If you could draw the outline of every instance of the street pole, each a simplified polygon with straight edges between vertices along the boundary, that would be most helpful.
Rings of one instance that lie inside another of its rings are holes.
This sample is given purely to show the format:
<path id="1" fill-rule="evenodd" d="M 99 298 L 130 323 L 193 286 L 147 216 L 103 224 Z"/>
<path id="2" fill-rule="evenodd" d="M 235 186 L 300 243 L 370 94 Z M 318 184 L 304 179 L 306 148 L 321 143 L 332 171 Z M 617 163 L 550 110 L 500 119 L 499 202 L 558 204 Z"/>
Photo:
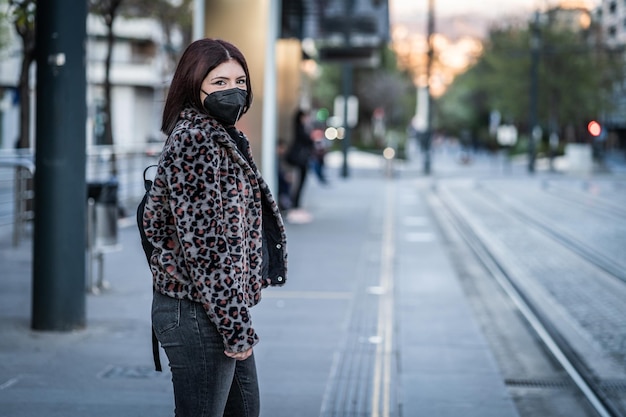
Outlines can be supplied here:
<path id="1" fill-rule="evenodd" d="M 205 37 L 205 18 L 206 20 L 205 11 L 205 0 L 193 0 L 193 17 L 192 36 L 194 41 L 201 39 Z"/>
<path id="2" fill-rule="evenodd" d="M 433 38 L 434 36 L 434 0 L 428 0 L 428 11 L 427 34 L 428 49 L 427 56 L 427 70 L 426 75 L 427 79 L 426 86 L 427 95 L 426 130 L 423 140 L 422 147 L 424 155 L 424 162 L 423 171 L 425 175 L 429 175 L 431 172 L 431 149 L 432 141 L 433 119 L 433 103 L 431 87 L 431 80 L 434 52 Z"/>
<path id="3" fill-rule="evenodd" d="M 539 138 L 539 129 L 537 121 L 538 83 L 538 74 L 540 47 L 539 18 L 539 12 L 536 10 L 531 29 L 531 38 L 530 42 L 531 54 L 530 93 L 530 108 L 528 157 L 528 173 L 535 173 L 536 146 L 536 142 Z"/>
<path id="4" fill-rule="evenodd" d="M 351 129 L 348 123 L 348 99 L 352 93 L 353 71 L 353 65 L 349 62 L 342 63 L 342 94 L 344 99 L 343 104 L 343 119 L 344 137 L 342 140 L 342 153 L 343 159 L 342 163 L 341 176 L 346 179 L 349 175 L 348 155 L 350 146 L 351 134 Z M 344 15 L 346 19 L 344 27 L 344 39 L 345 47 L 349 48 L 351 43 L 352 19 L 355 0 L 346 0 L 344 3 Z"/>
<path id="5" fill-rule="evenodd" d="M 85 61 L 86 19 L 86 2 L 70 0 L 46 0 L 37 3 L 36 60 L 37 66 L 35 187 L 33 255 L 32 326 L 34 330 L 68 331 L 85 327 L 86 281 L 86 183 L 85 179 L 86 143 L 86 75 Z"/>
<path id="6" fill-rule="evenodd" d="M 346 179 L 349 175 L 349 171 L 348 156 L 351 139 L 351 128 L 348 121 L 348 108 L 349 98 L 352 93 L 353 71 L 353 65 L 347 62 L 342 64 L 342 94 L 344 99 L 343 102 L 343 118 L 344 136 L 342 140 L 342 149 L 343 159 L 341 172 L 341 176 Z"/>
<path id="7" fill-rule="evenodd" d="M 262 167 L 263 175 L 270 189 L 273 190 L 278 190 L 278 175 L 276 151 L 278 133 L 277 120 L 277 83 L 276 44 L 279 37 L 279 28 L 281 4 L 281 0 L 270 0 L 268 14 L 268 29 L 266 35 L 266 39 L 264 71 L 264 90 L 262 120 Z"/>

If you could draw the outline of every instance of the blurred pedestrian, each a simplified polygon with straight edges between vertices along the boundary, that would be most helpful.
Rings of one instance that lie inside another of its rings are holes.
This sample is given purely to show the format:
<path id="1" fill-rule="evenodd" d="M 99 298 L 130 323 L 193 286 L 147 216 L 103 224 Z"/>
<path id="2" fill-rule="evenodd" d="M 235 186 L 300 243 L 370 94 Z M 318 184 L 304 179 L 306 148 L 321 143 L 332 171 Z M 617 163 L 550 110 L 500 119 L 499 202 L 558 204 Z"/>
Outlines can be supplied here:
<path id="1" fill-rule="evenodd" d="M 314 145 L 311 135 L 310 128 L 310 117 L 308 113 L 301 109 L 296 112 L 294 119 L 294 135 L 293 140 L 285 156 L 286 161 L 293 166 L 296 172 L 293 184 L 291 208 L 287 216 L 287 221 L 298 223 L 304 223 L 311 220 L 311 215 L 305 210 L 301 206 L 302 193 L 305 185 L 310 162 Z"/>
<path id="2" fill-rule="evenodd" d="M 323 185 L 327 185 L 328 181 L 325 172 L 325 157 L 327 153 L 327 145 L 326 140 L 324 133 L 321 129 L 314 129 L 311 134 L 311 137 L 314 143 L 312 157 L 312 164 L 313 170 L 319 182 Z"/>
<path id="3" fill-rule="evenodd" d="M 286 252 L 284 228 L 278 208 L 253 159 L 246 136 L 234 125 L 249 108 L 253 97 L 247 63 L 240 50 L 230 43 L 215 39 L 201 39 L 190 44 L 183 54 L 173 77 L 163 112 L 162 130 L 168 137 L 158 163 L 157 172 L 143 213 L 143 225 L 147 238 L 154 247 L 149 260 L 153 278 L 154 295 L 152 307 L 152 322 L 155 333 L 169 360 L 175 397 L 175 417 L 219 417 L 226 416 L 257 417 L 260 411 L 258 382 L 253 350 L 259 339 L 251 321 L 250 308 L 260 301 L 261 290 L 271 285 L 283 285 L 286 278 Z"/>
<path id="4" fill-rule="evenodd" d="M 291 207 L 291 180 L 284 162 L 285 155 L 287 148 L 286 140 L 279 138 L 277 142 L 277 164 L 278 190 L 278 204 L 281 211 L 288 211 Z"/>

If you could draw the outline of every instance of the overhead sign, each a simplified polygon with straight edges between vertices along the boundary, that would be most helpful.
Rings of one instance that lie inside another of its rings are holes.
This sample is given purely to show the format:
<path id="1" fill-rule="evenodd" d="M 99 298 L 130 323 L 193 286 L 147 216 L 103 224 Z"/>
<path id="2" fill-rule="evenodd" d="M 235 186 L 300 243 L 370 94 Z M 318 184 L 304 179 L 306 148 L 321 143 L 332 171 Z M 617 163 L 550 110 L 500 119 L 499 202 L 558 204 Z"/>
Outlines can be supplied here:
<path id="1" fill-rule="evenodd" d="M 304 0 L 311 7 L 310 11 L 315 11 L 315 33 L 312 37 L 315 41 L 318 52 L 318 58 L 322 61 L 344 63 L 349 63 L 359 66 L 377 66 L 380 61 L 380 50 L 390 39 L 389 11 L 388 0 L 330 0 L 322 1 Z"/>
<path id="2" fill-rule="evenodd" d="M 351 128 L 356 126 L 358 122 L 358 98 L 355 96 L 348 96 L 347 105 L 347 125 Z M 344 96 L 337 96 L 334 101 L 334 116 L 338 122 L 343 126 L 344 120 L 345 103 Z"/>

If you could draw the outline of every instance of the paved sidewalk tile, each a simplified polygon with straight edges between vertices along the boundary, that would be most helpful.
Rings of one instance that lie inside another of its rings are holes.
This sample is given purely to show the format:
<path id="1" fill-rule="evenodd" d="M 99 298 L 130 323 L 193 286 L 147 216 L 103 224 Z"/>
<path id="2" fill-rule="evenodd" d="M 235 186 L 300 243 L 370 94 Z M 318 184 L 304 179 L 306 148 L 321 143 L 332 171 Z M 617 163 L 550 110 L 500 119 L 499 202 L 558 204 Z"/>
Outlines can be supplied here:
<path id="1" fill-rule="evenodd" d="M 381 159 L 369 159 L 363 168 L 355 169 L 348 180 L 330 174 L 330 186 L 321 186 L 312 174 L 304 194 L 305 207 L 312 217 L 311 222 L 287 224 L 289 255 L 289 277 L 286 287 L 265 290 L 262 302 L 251 311 L 262 342 L 254 349 L 260 376 L 263 417 L 301 417 L 373 415 L 372 408 L 388 401 L 389 416 L 446 416 L 517 416 L 488 347 L 473 318 L 421 194 L 417 168 L 393 179 L 385 177 Z M 30 331 L 31 270 L 30 241 L 24 241 L 18 248 L 0 247 L 0 417 L 158 417 L 173 416 L 173 398 L 166 357 L 162 355 L 165 372 L 157 373 L 152 370 L 150 327 L 151 279 L 132 218 L 120 227 L 120 250 L 105 255 L 104 276 L 110 288 L 97 295 L 87 294 L 87 329 L 66 333 Z M 388 335 L 393 338 L 392 355 L 383 348 Z M 393 294 L 384 293 L 390 278 L 394 284 Z M 385 320 L 391 320 L 392 333 L 386 333 Z M 392 310 L 385 310 L 385 302 L 392 300 Z M 390 241 L 394 249 L 390 253 L 386 248 Z"/>

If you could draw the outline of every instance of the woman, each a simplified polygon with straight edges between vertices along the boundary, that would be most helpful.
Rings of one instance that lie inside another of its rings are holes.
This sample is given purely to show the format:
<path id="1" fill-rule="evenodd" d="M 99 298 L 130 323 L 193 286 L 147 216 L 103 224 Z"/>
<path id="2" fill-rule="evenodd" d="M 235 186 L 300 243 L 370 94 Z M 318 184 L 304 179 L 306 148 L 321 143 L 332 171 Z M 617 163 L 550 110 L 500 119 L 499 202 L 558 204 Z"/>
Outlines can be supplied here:
<path id="1" fill-rule="evenodd" d="M 260 340 L 252 325 L 250 308 L 259 302 L 263 287 L 285 284 L 287 258 L 284 226 L 277 206 L 253 159 L 247 139 L 234 125 L 250 107 L 253 96 L 246 59 L 235 46 L 222 40 L 204 39 L 190 44 L 183 54 L 174 75 L 163 111 L 162 132 L 168 134 L 144 211 L 143 226 L 147 237 L 154 247 L 150 260 L 154 290 L 152 321 L 156 336 L 168 357 L 174 389 L 176 417 L 255 417 L 259 415 L 259 393 L 253 347 Z"/>

